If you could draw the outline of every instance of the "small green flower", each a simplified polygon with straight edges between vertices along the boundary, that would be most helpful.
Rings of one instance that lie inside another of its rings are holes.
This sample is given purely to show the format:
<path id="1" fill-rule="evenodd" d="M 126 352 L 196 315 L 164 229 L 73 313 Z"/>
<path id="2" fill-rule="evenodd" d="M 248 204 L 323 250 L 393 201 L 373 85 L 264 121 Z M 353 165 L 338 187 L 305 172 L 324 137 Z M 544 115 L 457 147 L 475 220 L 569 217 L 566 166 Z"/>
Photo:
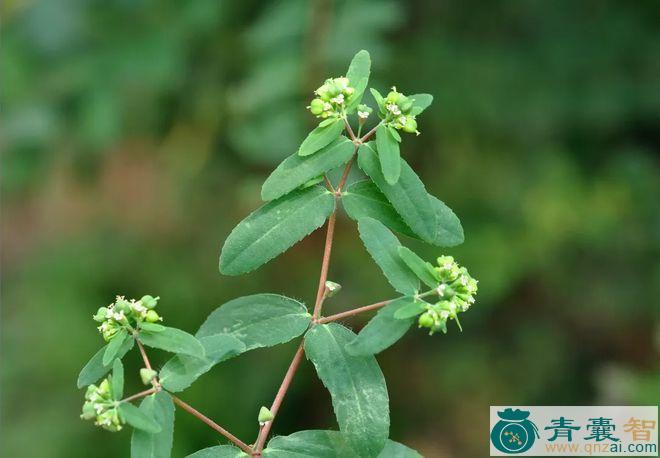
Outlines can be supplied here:
<path id="1" fill-rule="evenodd" d="M 273 420 L 274 416 L 271 411 L 267 408 L 263 406 L 260 409 L 258 416 L 258 422 L 262 425 L 269 421 Z"/>
<path id="2" fill-rule="evenodd" d="M 138 301 L 132 299 L 128 300 L 121 296 L 117 296 L 115 302 L 106 307 L 100 307 L 97 312 L 93 317 L 94 320 L 101 323 L 97 328 L 105 340 L 110 342 L 121 329 L 126 329 L 132 331 L 139 328 L 140 323 L 144 321 L 152 322 L 161 321 L 162 319 L 154 310 L 158 303 L 159 297 L 154 297 L 149 295 L 145 295 Z"/>
<path id="3" fill-rule="evenodd" d="M 81 418 L 87 420 L 91 420 L 95 419 L 95 425 L 99 426 L 107 430 L 114 432 L 122 429 L 123 422 L 119 415 L 117 407 L 119 402 L 113 395 L 110 381 L 111 376 L 105 379 L 97 386 L 92 384 L 88 386 L 85 395 L 85 401 L 82 408 Z"/>
<path id="4" fill-rule="evenodd" d="M 151 384 L 152 380 L 156 377 L 158 373 L 155 370 L 146 368 L 141 368 L 139 372 L 140 378 L 144 385 L 148 385 Z"/>
<path id="5" fill-rule="evenodd" d="M 337 117 L 345 116 L 345 111 L 350 99 L 355 92 L 355 88 L 351 86 L 348 78 L 344 77 L 327 79 L 322 86 L 315 91 L 316 98 L 313 99 L 308 107 L 311 113 L 320 118 Z"/>
<path id="6" fill-rule="evenodd" d="M 415 117 L 411 112 L 414 104 L 414 100 L 397 91 L 395 86 L 392 89 L 385 98 L 381 107 L 381 117 L 385 124 L 408 133 L 415 133 L 419 136 L 419 131 L 417 131 L 417 123 Z"/>

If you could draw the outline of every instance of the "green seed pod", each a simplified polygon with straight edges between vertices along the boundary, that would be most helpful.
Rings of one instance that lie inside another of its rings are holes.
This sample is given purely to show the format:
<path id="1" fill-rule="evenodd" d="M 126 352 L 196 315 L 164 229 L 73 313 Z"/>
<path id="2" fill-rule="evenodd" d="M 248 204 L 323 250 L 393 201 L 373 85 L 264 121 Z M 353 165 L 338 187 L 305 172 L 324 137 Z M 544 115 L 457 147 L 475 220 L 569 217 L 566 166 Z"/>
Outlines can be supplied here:
<path id="1" fill-rule="evenodd" d="M 309 108 L 311 113 L 317 116 L 324 112 L 323 108 L 324 102 L 324 101 L 319 98 L 316 98 L 311 101 L 310 106 Z"/>
<path id="2" fill-rule="evenodd" d="M 140 300 L 140 301 L 146 308 L 151 309 L 155 308 L 159 299 L 161 298 L 157 297 L 153 298 L 155 297 L 148 295 L 144 295 Z"/>
<path id="3" fill-rule="evenodd" d="M 261 425 L 269 421 L 273 420 L 274 416 L 271 411 L 267 408 L 263 406 L 260 409 L 258 416 L 258 421 Z"/>
<path id="4" fill-rule="evenodd" d="M 97 312 L 93 317 L 94 320 L 98 322 L 104 322 L 107 317 L 109 311 L 108 308 L 104 307 L 100 307 L 97 311 Z"/>
<path id="5" fill-rule="evenodd" d="M 398 104 L 399 99 L 403 95 L 393 90 L 391 91 L 390 91 L 386 97 L 385 101 L 389 104 L 389 103 Z"/>
<path id="6" fill-rule="evenodd" d="M 430 312 L 426 312 L 421 315 L 420 316 L 418 322 L 419 326 L 422 327 L 430 328 L 433 326 L 435 322 L 434 318 Z"/>
<path id="7" fill-rule="evenodd" d="M 327 93 L 329 97 L 329 98 L 333 98 L 340 94 L 341 92 L 341 88 L 339 84 L 338 84 L 334 81 L 333 81 L 328 85 L 328 89 Z"/>
<path id="8" fill-rule="evenodd" d="M 406 132 L 411 133 L 415 133 L 417 130 L 417 124 L 415 119 L 411 116 L 407 116 L 405 125 L 403 125 L 403 130 Z"/>
<path id="9" fill-rule="evenodd" d="M 113 310 L 115 312 L 124 312 L 125 314 L 130 312 L 131 308 L 130 306 L 130 302 L 126 300 L 123 298 L 119 298 L 115 303 Z"/>
<path id="10" fill-rule="evenodd" d="M 140 377 L 144 385 L 148 385 L 151 384 L 152 380 L 157 376 L 157 372 L 155 370 L 146 368 L 141 368 L 139 372 Z"/>
<path id="11" fill-rule="evenodd" d="M 401 95 L 398 100 L 398 104 L 402 112 L 406 114 L 409 113 L 413 106 L 413 100 L 405 96 Z"/>
<path id="12" fill-rule="evenodd" d="M 145 319 L 147 322 L 154 323 L 162 319 L 160 317 L 155 311 L 156 310 L 149 310 L 146 314 Z"/>

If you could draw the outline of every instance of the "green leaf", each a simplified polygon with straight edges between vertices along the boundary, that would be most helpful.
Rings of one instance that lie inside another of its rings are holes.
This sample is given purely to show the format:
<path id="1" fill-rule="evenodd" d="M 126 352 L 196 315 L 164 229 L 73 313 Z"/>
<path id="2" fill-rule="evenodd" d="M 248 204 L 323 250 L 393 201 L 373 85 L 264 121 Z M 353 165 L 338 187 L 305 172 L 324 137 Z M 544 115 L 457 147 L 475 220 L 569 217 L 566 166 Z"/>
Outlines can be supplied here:
<path id="1" fill-rule="evenodd" d="M 365 50 L 361 50 L 354 56 L 349 66 L 346 76 L 349 80 L 350 85 L 355 88 L 355 92 L 351 97 L 347 105 L 347 112 L 351 112 L 361 101 L 364 92 L 368 84 L 370 73 L 371 62 L 369 53 Z"/>
<path id="2" fill-rule="evenodd" d="M 435 288 L 439 285 L 439 280 L 437 277 L 432 265 L 421 258 L 411 250 L 401 245 L 398 249 L 399 256 L 421 281 L 431 288 Z"/>
<path id="3" fill-rule="evenodd" d="M 128 333 L 126 329 L 122 329 L 118 331 L 106 347 L 103 357 L 102 362 L 104 366 L 109 365 L 113 362 L 123 345 L 125 341 L 128 337 Z"/>
<path id="4" fill-rule="evenodd" d="M 427 241 L 436 246 L 442 246 L 447 247 L 459 245 L 464 242 L 464 234 L 462 226 L 459 219 L 449 207 L 445 205 L 442 201 L 429 194 L 430 201 L 436 216 L 437 223 L 435 233 L 432 239 Z"/>
<path id="5" fill-rule="evenodd" d="M 156 422 L 152 415 L 149 415 L 134 405 L 129 402 L 123 402 L 119 404 L 119 412 L 122 418 L 129 424 L 134 427 L 150 433 L 159 433 L 162 429 L 160 424 Z"/>
<path id="6" fill-rule="evenodd" d="M 205 350 L 205 358 L 199 358 L 183 355 L 177 355 L 172 358 L 164 365 L 159 374 L 159 380 L 163 387 L 172 392 L 178 392 L 190 386 L 199 377 L 209 371 L 212 367 L 221 362 L 245 352 L 245 345 L 238 339 L 229 335 L 219 334 L 198 339 Z"/>
<path id="7" fill-rule="evenodd" d="M 276 200 L 269 202 L 251 214 L 234 229 L 225 242 L 220 257 L 220 272 L 227 275 L 236 275 L 252 271 L 282 253 L 322 225 L 335 208 L 335 197 L 324 188 L 316 186 L 306 189 L 292 192 Z"/>
<path id="8" fill-rule="evenodd" d="M 390 229 L 413 238 L 419 237 L 410 229 L 387 199 L 372 181 L 368 180 L 363 180 L 350 184 L 342 194 L 341 202 L 349 217 L 356 221 L 364 217 L 369 217 L 378 220 Z"/>
<path id="9" fill-rule="evenodd" d="M 152 395 L 145 397 L 141 403 L 139 408 L 147 417 L 151 417 L 161 428 L 160 432 L 156 433 L 151 433 L 138 429 L 134 429 L 131 440 L 131 458 L 170 458 L 173 441 L 174 419 L 174 413 L 175 409 L 170 395 L 163 391 L 161 391 Z"/>
<path id="10" fill-rule="evenodd" d="M 437 230 L 437 220 L 436 211 L 423 184 L 419 178 L 406 162 L 401 158 L 401 172 L 398 182 L 394 185 L 387 183 L 380 169 L 378 157 L 373 148 L 373 142 L 361 145 L 358 155 L 358 163 L 360 167 L 374 182 L 390 202 L 409 227 L 425 241 L 432 241 L 436 236 Z"/>
<path id="11" fill-rule="evenodd" d="M 108 372 L 111 370 L 111 364 L 103 364 L 103 359 L 106 349 L 109 344 L 101 348 L 88 362 L 82 369 L 77 380 L 77 387 L 81 388 L 96 382 Z M 134 345 L 134 339 L 126 339 L 115 356 L 118 358 L 122 358 L 127 352 L 131 350 Z"/>
<path id="12" fill-rule="evenodd" d="M 307 156 L 315 153 L 338 138 L 344 129 L 344 120 L 337 118 L 335 122 L 331 124 L 317 126 L 316 128 L 309 133 L 300 146 L 297 154 L 301 156 Z"/>
<path id="13" fill-rule="evenodd" d="M 231 445 L 220 445 L 217 446 L 206 448 L 189 455 L 185 458 L 244 458 L 249 456 L 238 448 Z"/>
<path id="14" fill-rule="evenodd" d="M 114 361 L 113 366 L 113 370 L 111 382 L 113 397 L 118 400 L 122 399 L 123 395 L 124 387 L 124 369 L 121 360 L 117 358 Z"/>
<path id="15" fill-rule="evenodd" d="M 145 321 L 140 324 L 140 329 L 152 332 L 161 332 L 165 330 L 165 326 L 155 323 L 151 323 Z"/>
<path id="16" fill-rule="evenodd" d="M 217 308 L 202 325 L 196 335 L 204 346 L 207 352 L 205 360 L 196 360 L 180 356 L 171 359 L 160 372 L 160 382 L 169 390 L 178 391 L 187 387 L 200 376 L 212 368 L 215 364 L 247 351 L 258 348 L 272 346 L 287 342 L 303 334 L 310 324 L 311 317 L 304 305 L 296 300 L 273 294 L 258 294 L 234 299 Z"/>
<path id="17" fill-rule="evenodd" d="M 186 332 L 176 328 L 164 327 L 163 331 L 153 332 L 142 329 L 139 334 L 139 339 L 144 345 L 174 353 L 189 355 L 194 357 L 203 358 L 205 354 L 203 345 L 193 336 Z"/>
<path id="18" fill-rule="evenodd" d="M 358 222 L 358 227 L 360 236 L 367 250 L 376 263 L 381 269 L 388 281 L 395 289 L 403 294 L 410 295 L 415 294 L 419 289 L 419 282 L 417 278 L 410 270 L 399 256 L 398 251 L 400 244 L 396 236 L 380 222 L 371 218 L 361 218 Z"/>
<path id="19" fill-rule="evenodd" d="M 360 456 L 375 456 L 383 449 L 389 433 L 389 400 L 384 378 L 374 356 L 358 357 L 348 354 L 345 349 L 346 344 L 355 338 L 355 334 L 339 324 L 332 323 L 314 326 L 305 336 L 305 353 L 314 365 L 320 378 L 331 394 L 335 414 L 341 431 L 352 449 Z"/>
<path id="20" fill-rule="evenodd" d="M 393 315 L 395 319 L 400 320 L 405 320 L 410 318 L 414 318 L 426 310 L 427 303 L 422 300 L 417 300 L 403 306 L 398 309 Z"/>
<path id="21" fill-rule="evenodd" d="M 385 113 L 386 109 L 384 105 L 384 99 L 382 95 L 375 89 L 370 87 L 370 91 L 376 102 L 378 106 L 381 113 Z"/>
<path id="22" fill-rule="evenodd" d="M 357 337 L 346 346 L 346 351 L 350 354 L 356 356 L 364 356 L 377 354 L 397 342 L 408 330 L 413 323 L 413 319 L 403 320 L 394 318 L 394 314 L 400 309 L 415 302 L 414 297 L 404 297 L 393 301 L 381 309 L 360 332 Z"/>
<path id="23" fill-rule="evenodd" d="M 397 130 L 393 127 L 389 125 L 387 127 L 388 131 L 395 140 L 399 143 L 403 140 L 402 139 Z"/>
<path id="24" fill-rule="evenodd" d="M 324 173 L 348 162 L 353 155 L 356 146 L 350 140 L 342 136 L 337 139 L 313 155 L 304 157 L 294 154 L 285 159 L 271 174 L 262 185 L 261 195 L 262 199 L 268 201 L 282 196 Z"/>
<path id="25" fill-rule="evenodd" d="M 433 96 L 429 94 L 414 94 L 407 97 L 414 99 L 413 107 L 411 111 L 411 115 L 415 116 L 421 113 L 430 106 L 433 100 Z"/>
<path id="26" fill-rule="evenodd" d="M 277 436 L 270 440 L 267 447 L 263 451 L 263 458 L 301 458 L 305 457 L 316 458 L 359 458 L 357 454 L 349 447 L 343 435 L 339 431 L 323 430 L 309 430 L 297 432 L 287 436 Z M 383 449 L 376 458 L 413 458 L 422 457 L 417 452 L 397 442 L 387 440 Z"/>
<path id="27" fill-rule="evenodd" d="M 399 144 L 391 134 L 387 126 L 380 124 L 376 131 L 376 144 L 382 172 L 383 176 L 388 184 L 393 185 L 397 183 L 401 172 L 401 161 L 399 148 Z"/>

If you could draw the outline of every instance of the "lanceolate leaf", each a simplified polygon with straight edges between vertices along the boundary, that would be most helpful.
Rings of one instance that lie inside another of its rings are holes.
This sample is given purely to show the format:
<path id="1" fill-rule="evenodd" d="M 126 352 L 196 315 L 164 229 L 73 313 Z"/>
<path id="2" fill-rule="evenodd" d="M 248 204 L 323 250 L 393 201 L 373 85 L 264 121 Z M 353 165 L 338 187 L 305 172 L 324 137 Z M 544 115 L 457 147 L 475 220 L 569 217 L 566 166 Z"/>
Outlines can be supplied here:
<path id="1" fill-rule="evenodd" d="M 128 339 L 128 334 L 126 329 L 121 329 L 110 341 L 108 345 L 106 346 L 102 361 L 103 365 L 111 365 L 117 355 L 122 347 L 126 339 Z"/>
<path id="2" fill-rule="evenodd" d="M 363 180 L 351 184 L 342 195 L 341 201 L 349 217 L 356 221 L 364 217 L 369 217 L 378 220 L 390 229 L 413 238 L 419 237 L 410 229 L 387 199 L 371 180 Z"/>
<path id="3" fill-rule="evenodd" d="M 338 118 L 334 123 L 316 127 L 315 129 L 311 131 L 302 143 L 297 153 L 301 156 L 307 156 L 315 153 L 338 138 L 343 130 L 344 128 L 344 121 Z"/>
<path id="4" fill-rule="evenodd" d="M 410 295 L 415 294 L 419 289 L 419 281 L 406 265 L 400 257 L 398 251 L 400 244 L 397 238 L 383 224 L 376 220 L 371 218 L 361 218 L 358 222 L 358 227 L 361 238 L 368 252 L 381 269 L 391 285 L 398 291 L 403 294 Z"/>
<path id="5" fill-rule="evenodd" d="M 361 102 L 362 96 L 368 84 L 370 73 L 371 62 L 369 53 L 365 50 L 360 50 L 353 58 L 349 66 L 346 76 L 349 80 L 350 85 L 355 88 L 355 92 L 351 97 L 346 109 L 349 113 Z"/>
<path id="6" fill-rule="evenodd" d="M 433 96 L 429 94 L 415 94 L 408 97 L 414 100 L 413 107 L 411 111 L 411 115 L 415 116 L 421 113 L 430 106 L 433 100 Z"/>
<path id="7" fill-rule="evenodd" d="M 411 297 L 403 297 L 392 302 L 381 309 L 360 332 L 357 337 L 346 346 L 346 350 L 350 355 L 360 356 L 373 355 L 379 353 L 393 344 L 397 341 L 408 331 L 414 320 L 411 318 L 407 320 L 395 319 L 394 315 L 398 310 L 415 302 L 415 299 Z"/>
<path id="8" fill-rule="evenodd" d="M 120 399 L 123 397 L 124 383 L 124 369 L 121 360 L 117 358 L 118 359 L 114 359 L 112 377 L 111 382 L 112 388 L 112 392 L 115 399 Z"/>
<path id="9" fill-rule="evenodd" d="M 149 433 L 157 433 L 161 431 L 161 425 L 156 421 L 152 415 L 148 414 L 129 402 L 123 402 L 119 404 L 119 412 L 126 422 L 135 428 L 137 428 Z"/>
<path id="10" fill-rule="evenodd" d="M 339 431 L 321 430 L 309 430 L 297 432 L 287 436 L 277 436 L 270 440 L 262 456 L 270 458 L 301 458 L 305 457 L 324 458 L 360 458 L 349 446 L 345 438 Z M 422 457 L 417 452 L 397 442 L 387 440 L 383 449 L 376 458 L 413 458 Z"/>
<path id="11" fill-rule="evenodd" d="M 147 416 L 152 418 L 160 426 L 161 431 L 157 433 L 151 433 L 138 429 L 134 429 L 131 440 L 131 458 L 170 458 L 173 440 L 174 418 L 174 405 L 170 395 L 163 391 L 161 391 L 152 395 L 145 397 L 141 403 L 139 409 Z"/>
<path id="12" fill-rule="evenodd" d="M 405 161 L 401 158 L 401 172 L 398 182 L 393 185 L 387 183 L 380 169 L 378 157 L 373 148 L 373 143 L 370 142 L 361 146 L 358 155 L 358 163 L 361 169 L 370 177 L 391 203 L 411 229 L 424 240 L 430 242 L 434 240 L 437 230 L 437 216 L 428 194 L 420 179 Z"/>
<path id="13" fill-rule="evenodd" d="M 353 143 L 344 136 L 340 137 L 313 155 L 304 157 L 297 154 L 293 154 L 283 161 L 271 174 L 263 184 L 261 192 L 262 199 L 268 201 L 282 196 L 324 173 L 337 167 L 349 161 L 353 154 L 355 147 Z"/>
<path id="14" fill-rule="evenodd" d="M 351 448 L 360 456 L 377 456 L 385 445 L 389 430 L 389 401 L 384 378 L 374 356 L 358 357 L 348 354 L 345 349 L 346 344 L 355 338 L 355 334 L 339 324 L 332 323 L 314 326 L 307 334 L 305 340 L 305 353 L 313 363 L 320 378 L 331 394 L 334 409 L 340 429 Z"/>
<path id="15" fill-rule="evenodd" d="M 204 348 L 200 342 L 193 336 L 186 332 L 176 328 L 164 327 L 162 331 L 154 332 L 143 330 L 140 331 L 139 338 L 142 343 L 147 346 L 160 349 L 174 353 L 187 355 L 200 358 L 204 358 Z"/>
<path id="16" fill-rule="evenodd" d="M 237 275 L 253 270 L 282 253 L 323 224 L 334 209 L 335 197 L 320 185 L 302 190 L 292 192 L 276 200 L 269 202 L 251 214 L 234 229 L 225 242 L 220 257 L 220 272 L 227 275 Z"/>
<path id="17" fill-rule="evenodd" d="M 103 364 L 103 359 L 106 349 L 109 344 L 107 344 L 96 353 L 83 368 L 78 376 L 77 387 L 80 388 L 94 383 L 106 374 L 112 368 L 112 362 L 109 364 Z M 116 358 L 122 358 L 134 345 L 134 339 L 130 338 L 125 340 L 116 355 Z"/>
<path id="18" fill-rule="evenodd" d="M 220 445 L 217 446 L 206 448 L 189 455 L 185 458 L 245 458 L 249 456 L 238 448 L 231 445 Z"/>
<path id="19" fill-rule="evenodd" d="M 459 219 L 448 206 L 434 196 L 429 195 L 430 201 L 436 215 L 437 224 L 435 234 L 432 240 L 428 240 L 429 243 L 438 246 L 455 246 L 464 242 L 464 233 Z"/>
<path id="20" fill-rule="evenodd" d="M 370 91 L 379 108 L 379 110 L 383 113 L 385 113 L 384 99 L 382 95 L 375 89 L 370 87 Z"/>
<path id="21" fill-rule="evenodd" d="M 172 358 L 164 365 L 159 374 L 159 382 L 168 390 L 174 392 L 180 391 L 190 386 L 199 377 L 209 371 L 212 367 L 221 362 L 245 352 L 245 345 L 239 340 L 229 335 L 219 334 L 198 339 L 205 350 L 205 358 L 200 358 L 183 355 L 177 355 Z"/>
<path id="22" fill-rule="evenodd" d="M 387 126 L 380 124 L 376 131 L 376 144 L 382 172 L 383 176 L 388 184 L 393 185 L 397 183 L 401 170 L 401 161 L 400 157 L 399 144 L 389 131 Z"/>
<path id="23" fill-rule="evenodd" d="M 311 317 L 303 303 L 283 296 L 272 294 L 259 294 L 233 299 L 216 309 L 202 325 L 196 335 L 205 347 L 207 353 L 205 360 L 197 360 L 181 356 L 171 359 L 160 372 L 161 383 L 169 390 L 178 391 L 187 387 L 201 375 L 211 369 L 215 364 L 252 349 L 280 344 L 299 336 L 308 328 Z"/>
<path id="24" fill-rule="evenodd" d="M 284 296 L 273 294 L 258 294 L 234 299 L 215 309 L 201 326 L 197 334 L 199 338 L 220 334 L 230 335 L 242 341 L 248 350 L 262 347 L 271 346 L 286 342 L 302 334 L 307 328 L 311 320 L 311 316 L 303 304 L 293 299 Z"/>
<path id="25" fill-rule="evenodd" d="M 411 250 L 401 245 L 398 249 L 399 255 L 406 264 L 415 274 L 421 281 L 431 288 L 435 288 L 439 285 L 439 280 L 434 272 L 432 265 L 421 258 Z"/>
<path id="26" fill-rule="evenodd" d="M 415 317 L 419 315 L 427 309 L 427 303 L 422 300 L 418 300 L 409 303 L 403 306 L 396 310 L 393 316 L 396 319 L 400 320 L 404 320 Z"/>

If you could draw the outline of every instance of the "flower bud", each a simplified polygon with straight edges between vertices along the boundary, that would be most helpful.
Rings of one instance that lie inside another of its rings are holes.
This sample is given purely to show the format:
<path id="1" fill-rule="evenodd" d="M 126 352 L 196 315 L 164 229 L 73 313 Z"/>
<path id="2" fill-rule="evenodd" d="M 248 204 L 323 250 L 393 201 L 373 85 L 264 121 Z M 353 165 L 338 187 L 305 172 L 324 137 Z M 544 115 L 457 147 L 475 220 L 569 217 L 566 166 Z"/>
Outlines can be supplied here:
<path id="1" fill-rule="evenodd" d="M 310 106 L 309 108 L 311 113 L 317 116 L 322 114 L 324 110 L 324 102 L 320 98 L 316 98 L 311 101 Z"/>
<path id="2" fill-rule="evenodd" d="M 114 313 L 121 313 L 121 312 L 125 313 L 125 314 L 130 312 L 130 302 L 126 300 L 125 299 L 125 298 L 121 296 L 119 297 L 118 297 L 114 305 L 113 310 Z"/>
<path id="3" fill-rule="evenodd" d="M 144 295 L 140 300 L 143 306 L 149 309 L 152 309 L 156 307 L 157 303 L 160 298 L 159 297 L 155 297 L 155 298 L 149 295 Z"/>
<path id="4" fill-rule="evenodd" d="M 97 311 L 97 312 L 93 317 L 94 321 L 101 322 L 105 321 L 108 315 L 109 311 L 109 309 L 105 307 L 100 307 Z"/>
<path id="5" fill-rule="evenodd" d="M 418 323 L 420 327 L 423 327 L 430 328 L 434 325 L 435 321 L 435 320 L 431 312 L 428 311 L 419 316 Z"/>
<path id="6" fill-rule="evenodd" d="M 325 284 L 326 293 L 326 297 L 331 297 L 338 293 L 341 289 L 341 285 L 337 283 L 330 281 L 326 281 Z"/>
<path id="7" fill-rule="evenodd" d="M 258 422 L 262 425 L 267 422 L 273 420 L 274 416 L 271 411 L 267 408 L 263 406 L 260 409 L 258 416 Z"/>
<path id="8" fill-rule="evenodd" d="M 397 104 L 402 94 L 401 94 L 397 92 L 395 87 L 393 87 L 386 97 L 386 102 L 392 104 Z"/>
<path id="9" fill-rule="evenodd" d="M 149 310 L 146 314 L 145 319 L 147 322 L 154 323 L 158 321 L 163 320 L 162 319 L 157 313 L 155 310 Z"/>
<path id="10" fill-rule="evenodd" d="M 151 384 L 152 380 L 157 376 L 157 372 L 155 370 L 146 368 L 141 368 L 139 372 L 140 377 L 144 385 L 148 385 Z"/>
<path id="11" fill-rule="evenodd" d="M 86 420 L 90 420 L 96 417 L 96 410 L 94 406 L 91 402 L 85 402 L 83 405 L 82 411 L 81 418 Z"/>

